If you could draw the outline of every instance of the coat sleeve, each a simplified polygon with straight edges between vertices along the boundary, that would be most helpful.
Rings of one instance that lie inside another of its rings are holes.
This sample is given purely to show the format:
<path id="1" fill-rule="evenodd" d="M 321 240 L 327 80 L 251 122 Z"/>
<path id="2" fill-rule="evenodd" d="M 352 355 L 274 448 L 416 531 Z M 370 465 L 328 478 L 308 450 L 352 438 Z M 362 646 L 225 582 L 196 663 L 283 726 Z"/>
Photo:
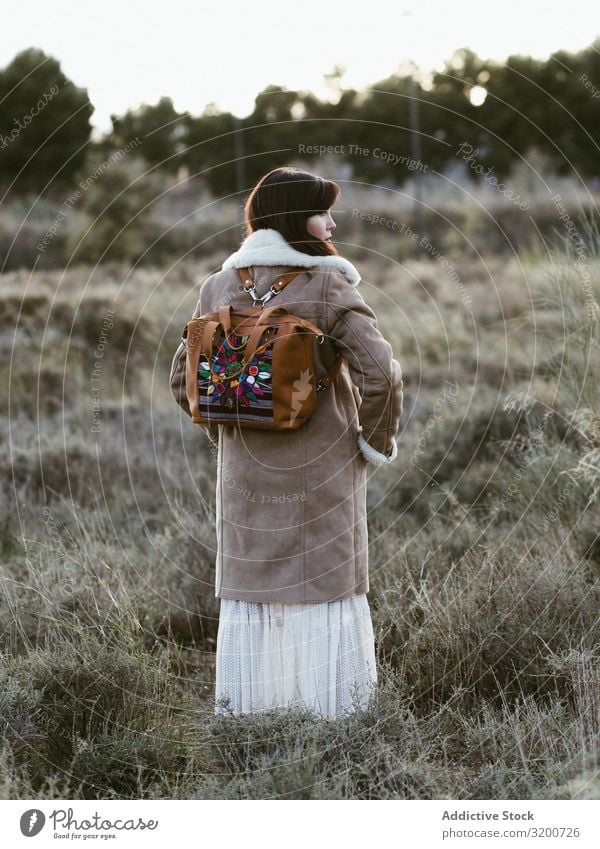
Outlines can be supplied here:
<path id="1" fill-rule="evenodd" d="M 351 378 L 358 390 L 360 431 L 358 439 L 359 447 L 366 460 L 377 465 L 393 461 L 397 455 L 396 437 L 403 408 L 403 382 L 400 364 L 393 356 L 392 348 L 379 331 L 376 315 L 366 303 L 356 288 L 350 284 L 340 272 L 334 271 L 328 275 L 325 287 L 327 322 L 327 332 L 333 344 L 347 361 Z"/>
<path id="2" fill-rule="evenodd" d="M 172 361 L 170 372 L 170 385 L 171 391 L 176 401 L 191 419 L 191 413 L 186 393 L 186 352 L 185 343 L 181 341 L 176 351 Z M 214 424 L 198 425 L 204 430 L 212 444 L 217 448 L 219 434 L 218 425 Z M 206 310 L 203 309 L 203 286 L 195 309 L 192 318 L 196 318 L 203 314 Z"/>

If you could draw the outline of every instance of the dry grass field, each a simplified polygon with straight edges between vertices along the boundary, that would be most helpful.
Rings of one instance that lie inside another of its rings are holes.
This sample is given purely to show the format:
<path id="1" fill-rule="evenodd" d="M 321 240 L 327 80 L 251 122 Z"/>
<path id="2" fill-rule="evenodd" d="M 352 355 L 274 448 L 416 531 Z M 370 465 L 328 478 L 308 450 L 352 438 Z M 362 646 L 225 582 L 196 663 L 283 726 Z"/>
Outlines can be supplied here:
<path id="1" fill-rule="evenodd" d="M 572 253 L 464 256 L 449 245 L 441 257 L 397 258 L 390 234 L 374 228 L 369 250 L 341 246 L 362 273 L 361 287 L 404 369 L 405 403 L 397 462 L 369 472 L 371 602 L 381 681 L 371 710 L 334 722 L 316 722 L 292 710 L 242 720 L 212 715 L 218 603 L 214 596 L 214 457 L 203 434 L 178 408 L 169 392 L 168 370 L 182 327 L 196 304 L 199 284 L 223 262 L 224 251 L 167 266 L 73 265 L 62 271 L 10 271 L 2 277 L 1 365 L 6 393 L 2 396 L 0 624 L 0 797 L 29 798 L 558 799 L 599 798 L 600 407 L 599 311 L 592 306 L 600 300 L 600 240 L 590 231 L 586 245 L 589 288 Z"/>

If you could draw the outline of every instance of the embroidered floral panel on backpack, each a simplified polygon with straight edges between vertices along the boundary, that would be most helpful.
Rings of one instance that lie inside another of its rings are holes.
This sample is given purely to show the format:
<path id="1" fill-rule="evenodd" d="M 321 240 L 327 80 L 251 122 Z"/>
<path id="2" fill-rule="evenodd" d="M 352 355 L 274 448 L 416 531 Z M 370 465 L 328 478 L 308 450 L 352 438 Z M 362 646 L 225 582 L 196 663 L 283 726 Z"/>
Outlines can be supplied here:
<path id="1" fill-rule="evenodd" d="M 248 365 L 243 364 L 244 350 L 248 337 L 230 334 L 228 340 L 224 336 L 213 351 L 210 364 L 201 354 L 198 371 L 199 403 L 202 416 L 206 418 L 231 418 L 232 422 L 242 420 L 273 421 L 272 380 L 272 350 L 268 348 L 257 352 Z"/>

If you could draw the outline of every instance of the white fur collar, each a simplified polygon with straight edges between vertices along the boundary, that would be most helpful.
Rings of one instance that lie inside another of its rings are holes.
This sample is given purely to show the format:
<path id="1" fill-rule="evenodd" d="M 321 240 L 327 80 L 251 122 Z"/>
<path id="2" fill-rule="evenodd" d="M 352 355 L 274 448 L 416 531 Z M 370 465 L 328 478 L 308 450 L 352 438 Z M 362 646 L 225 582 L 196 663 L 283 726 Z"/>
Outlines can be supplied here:
<path id="1" fill-rule="evenodd" d="M 356 286 L 361 278 L 356 268 L 347 260 L 339 256 L 311 256 L 295 249 L 292 245 L 288 243 L 279 231 L 271 228 L 265 228 L 253 232 L 243 241 L 240 249 L 229 256 L 223 264 L 222 269 L 247 267 L 257 265 L 273 266 L 312 267 L 324 266 L 336 268 L 344 274 L 352 286 Z"/>

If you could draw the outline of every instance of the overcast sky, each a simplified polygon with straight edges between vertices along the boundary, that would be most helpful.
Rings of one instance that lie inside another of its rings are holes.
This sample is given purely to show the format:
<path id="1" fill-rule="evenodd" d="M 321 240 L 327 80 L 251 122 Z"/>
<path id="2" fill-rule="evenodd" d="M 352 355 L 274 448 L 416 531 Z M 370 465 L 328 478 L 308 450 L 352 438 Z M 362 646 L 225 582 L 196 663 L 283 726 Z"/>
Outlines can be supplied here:
<path id="1" fill-rule="evenodd" d="M 35 45 L 60 61 L 64 73 L 87 92 L 96 109 L 91 120 L 97 130 L 110 130 L 110 113 L 120 114 L 143 103 L 156 103 L 162 95 L 172 96 L 176 109 L 198 115 L 210 101 L 242 118 L 252 111 L 255 96 L 268 84 L 311 90 L 321 97 L 328 95 L 323 78 L 337 63 L 347 67 L 342 85 L 361 89 L 390 75 L 409 59 L 426 69 L 440 67 L 456 48 L 468 46 L 482 57 L 503 60 L 513 52 L 544 58 L 557 49 L 576 51 L 589 45 L 600 32 L 600 3 L 596 0 L 505 0 L 493 4 L 468 0 L 324 0 L 287 3 L 283 0 L 170 0 L 164 3 L 147 0 L 105 0 L 99 4 L 76 0 L 21 0 L 4 10 L 0 48 L 0 66 L 4 67 L 20 50 Z"/>

